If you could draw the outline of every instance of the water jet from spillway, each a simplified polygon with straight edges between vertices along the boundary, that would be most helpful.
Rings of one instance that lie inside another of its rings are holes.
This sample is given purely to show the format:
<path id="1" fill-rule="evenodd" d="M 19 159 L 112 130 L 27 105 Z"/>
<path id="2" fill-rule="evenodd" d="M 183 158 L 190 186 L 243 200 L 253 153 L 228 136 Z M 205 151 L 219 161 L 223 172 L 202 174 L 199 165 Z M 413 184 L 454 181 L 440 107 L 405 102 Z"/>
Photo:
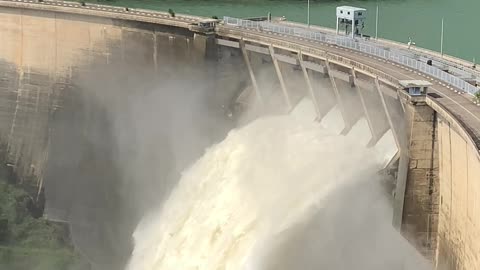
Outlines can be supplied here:
<path id="1" fill-rule="evenodd" d="M 224 141 L 209 148 L 201 159 L 185 170 L 178 184 L 168 199 L 157 213 L 145 217 L 134 232 L 135 247 L 127 270 L 159 270 L 268 269 L 363 269 L 368 270 L 393 269 L 405 263 L 406 254 L 416 254 L 391 227 L 387 201 L 380 192 L 377 172 L 385 161 L 382 155 L 357 143 L 351 136 L 345 137 L 331 133 L 313 121 L 304 121 L 291 115 L 261 118 L 239 129 L 231 131 Z M 344 207 L 345 202 L 351 200 L 352 190 L 358 190 L 358 201 L 349 207 Z M 359 249 L 370 232 L 374 243 L 364 243 L 367 251 Z M 306 252 L 291 251 L 299 240 Z M 371 222 L 375 223 L 373 232 L 360 231 Z M 314 223 L 320 223 L 316 230 L 311 228 Z M 311 258 L 301 258 L 312 252 Z M 378 247 L 388 243 L 389 248 Z M 307 239 L 318 239 L 314 243 Z"/>

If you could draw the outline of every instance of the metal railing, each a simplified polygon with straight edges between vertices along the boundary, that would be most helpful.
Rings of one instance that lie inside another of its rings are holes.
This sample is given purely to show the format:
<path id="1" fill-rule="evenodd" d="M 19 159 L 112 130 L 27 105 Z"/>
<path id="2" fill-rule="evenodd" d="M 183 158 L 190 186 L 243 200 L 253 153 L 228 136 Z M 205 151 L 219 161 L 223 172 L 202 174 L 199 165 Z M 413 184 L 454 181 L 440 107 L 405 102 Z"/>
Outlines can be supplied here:
<path id="1" fill-rule="evenodd" d="M 398 53 L 382 47 L 376 46 L 360 39 L 354 39 L 350 37 L 336 35 L 300 28 L 281 25 L 265 21 L 252 21 L 229 17 L 223 17 L 224 25 L 239 27 L 261 31 L 293 36 L 302 38 L 336 45 L 342 47 L 351 49 L 398 63 L 429 75 L 458 89 L 473 96 L 480 89 L 463 80 L 436 67 L 428 65 L 413 58 Z"/>
<path id="2" fill-rule="evenodd" d="M 191 22 L 195 22 L 204 19 L 203 17 L 181 14 L 177 14 L 173 17 L 168 13 L 159 11 L 136 8 L 123 7 L 90 3 L 86 3 L 82 1 L 78 2 L 73 1 L 53 0 L 41 0 L 43 1 L 35 0 L 0 0 L 0 5 L 2 2 L 9 3 L 17 3 L 36 6 L 53 6 L 67 8 L 77 9 L 82 10 L 107 12 L 118 15 L 129 15 L 142 16 L 146 17 L 155 18 L 177 20 L 188 23 Z"/>

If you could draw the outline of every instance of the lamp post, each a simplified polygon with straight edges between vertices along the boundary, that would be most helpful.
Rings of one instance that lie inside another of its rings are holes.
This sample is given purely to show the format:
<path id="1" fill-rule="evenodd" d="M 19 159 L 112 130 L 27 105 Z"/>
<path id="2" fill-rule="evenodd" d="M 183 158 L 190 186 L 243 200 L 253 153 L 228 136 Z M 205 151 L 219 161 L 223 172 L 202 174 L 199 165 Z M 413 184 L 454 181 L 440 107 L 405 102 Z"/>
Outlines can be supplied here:
<path id="1" fill-rule="evenodd" d="M 307 26 L 310 27 L 310 0 L 307 0 Z"/>
<path id="2" fill-rule="evenodd" d="M 444 18 L 442 18 L 441 25 L 441 34 L 440 49 L 441 54 L 443 57 L 443 51 L 444 35 Z"/>
<path id="3" fill-rule="evenodd" d="M 375 39 L 378 40 L 378 23 L 379 11 L 379 7 L 377 3 L 376 10 L 376 19 L 375 34 Z"/>

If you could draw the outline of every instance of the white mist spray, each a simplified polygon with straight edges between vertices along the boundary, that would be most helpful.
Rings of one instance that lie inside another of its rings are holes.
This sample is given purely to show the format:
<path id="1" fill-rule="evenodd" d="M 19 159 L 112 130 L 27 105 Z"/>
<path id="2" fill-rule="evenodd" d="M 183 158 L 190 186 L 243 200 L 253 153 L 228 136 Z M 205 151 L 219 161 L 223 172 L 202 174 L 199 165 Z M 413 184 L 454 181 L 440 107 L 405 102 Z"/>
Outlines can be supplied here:
<path id="1" fill-rule="evenodd" d="M 305 122 L 291 116 L 276 116 L 257 120 L 241 129 L 232 131 L 223 142 L 210 148 L 201 159 L 184 172 L 181 180 L 159 212 L 144 219 L 135 232 L 135 247 L 128 270 L 164 270 L 180 269 L 184 270 L 239 269 L 258 268 L 262 260 L 261 255 L 264 249 L 270 249 L 268 242 L 294 226 L 307 220 L 322 207 L 324 200 L 341 187 L 354 181 L 361 175 L 374 175 L 379 163 L 374 153 L 350 139 L 329 133 L 313 122 Z"/>
<path id="2" fill-rule="evenodd" d="M 369 141 L 359 127 L 354 127 L 356 135 L 342 136 L 328 131 L 314 121 L 310 102 L 301 102 L 291 115 L 266 117 L 256 120 L 240 129 L 232 130 L 224 141 L 208 149 L 202 158 L 185 171 L 169 198 L 157 212 L 144 218 L 134 233 L 135 247 L 126 270 L 300 270 L 315 269 L 342 270 L 427 269 L 428 265 L 420 257 L 391 226 L 391 211 L 386 190 L 382 190 L 377 172 L 384 166 L 386 157 L 393 151 L 387 147 L 368 149 L 359 140 Z"/>

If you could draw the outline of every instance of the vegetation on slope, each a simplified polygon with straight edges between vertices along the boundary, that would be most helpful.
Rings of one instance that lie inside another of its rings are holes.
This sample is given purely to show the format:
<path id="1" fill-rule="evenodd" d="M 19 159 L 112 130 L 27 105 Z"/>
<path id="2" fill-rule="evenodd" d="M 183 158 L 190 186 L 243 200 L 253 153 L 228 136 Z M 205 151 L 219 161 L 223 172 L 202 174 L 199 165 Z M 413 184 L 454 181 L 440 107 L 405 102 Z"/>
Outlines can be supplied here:
<path id="1" fill-rule="evenodd" d="M 477 91 L 474 95 L 473 101 L 476 103 L 479 103 L 480 105 L 480 91 Z"/>
<path id="2" fill-rule="evenodd" d="M 14 182 L 8 173 L 8 168 L 3 165 L 0 168 L 0 269 L 17 270 L 49 270 L 86 269 L 84 264 L 82 267 L 82 261 L 70 243 L 68 229 L 66 225 L 51 222 L 41 218 L 35 218 L 32 211 L 33 199 L 26 191 Z"/>

